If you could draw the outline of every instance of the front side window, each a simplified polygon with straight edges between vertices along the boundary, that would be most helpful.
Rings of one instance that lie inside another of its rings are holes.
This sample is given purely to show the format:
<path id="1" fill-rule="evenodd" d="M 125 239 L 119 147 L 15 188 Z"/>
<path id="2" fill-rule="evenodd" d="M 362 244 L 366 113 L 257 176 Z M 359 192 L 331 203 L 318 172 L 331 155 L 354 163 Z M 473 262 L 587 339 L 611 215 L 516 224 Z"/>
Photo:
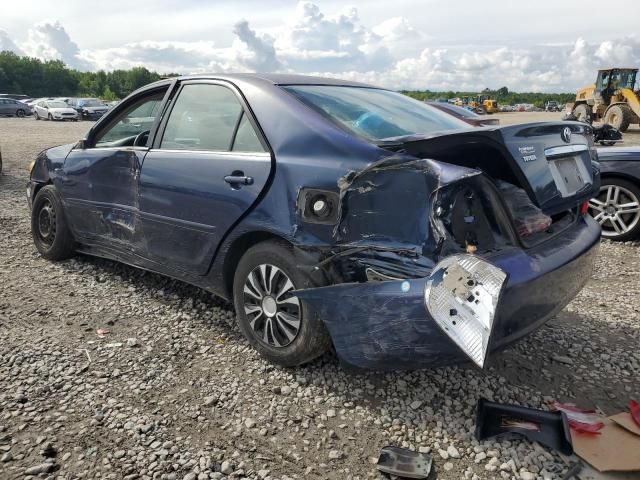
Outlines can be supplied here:
<path id="1" fill-rule="evenodd" d="M 381 89 L 344 86 L 310 85 L 292 85 L 284 88 L 310 107 L 328 117 L 334 122 L 355 134 L 374 141 L 379 141 L 407 135 L 428 133 L 443 130 L 460 129 L 468 127 L 465 123 L 428 105 L 396 92 Z"/>
<path id="2" fill-rule="evenodd" d="M 116 119 L 108 124 L 105 128 L 96 135 L 95 146 L 100 147 L 133 146 L 137 136 L 146 132 L 149 132 L 157 115 L 164 93 L 162 92 L 144 98 L 130 105 L 125 111 L 120 113 Z"/>
<path id="3" fill-rule="evenodd" d="M 177 150 L 231 151 L 235 131 L 243 111 L 241 105 L 233 92 L 224 86 L 209 84 L 186 84 L 181 90 L 168 119 L 161 143 L 160 148 L 164 149 Z"/>

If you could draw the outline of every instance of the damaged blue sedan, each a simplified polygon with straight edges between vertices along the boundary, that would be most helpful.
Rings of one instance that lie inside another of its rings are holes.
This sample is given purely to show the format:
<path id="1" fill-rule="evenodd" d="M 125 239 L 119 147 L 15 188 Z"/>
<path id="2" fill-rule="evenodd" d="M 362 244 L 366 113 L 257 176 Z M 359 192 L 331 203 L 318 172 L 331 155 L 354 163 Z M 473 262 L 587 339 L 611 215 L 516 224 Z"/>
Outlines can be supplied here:
<path id="1" fill-rule="evenodd" d="M 471 360 L 482 368 L 491 354 L 536 329 L 573 299 L 590 276 L 600 237 L 600 226 L 587 214 L 588 200 L 599 191 L 600 178 L 590 125 L 576 122 L 539 123 L 474 129 L 449 115 L 393 91 L 353 82 L 291 75 L 241 74 L 188 76 L 164 80 L 139 89 L 101 118 L 79 143 L 46 149 L 35 160 L 27 188 L 34 244 L 44 258 L 62 261 L 78 252 L 111 259 L 180 279 L 233 301 L 241 331 L 260 354 L 276 364 L 290 366 L 306 363 L 334 346 L 340 360 L 357 367 L 381 369 L 418 368 Z"/>

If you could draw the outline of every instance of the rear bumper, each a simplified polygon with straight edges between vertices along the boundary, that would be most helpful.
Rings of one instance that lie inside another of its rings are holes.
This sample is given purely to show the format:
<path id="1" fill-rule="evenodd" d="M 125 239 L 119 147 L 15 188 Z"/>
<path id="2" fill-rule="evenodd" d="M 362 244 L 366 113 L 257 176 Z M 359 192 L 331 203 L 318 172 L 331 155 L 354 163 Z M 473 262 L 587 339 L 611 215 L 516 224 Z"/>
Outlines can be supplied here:
<path id="1" fill-rule="evenodd" d="M 320 288 L 301 290 L 296 293 L 327 325 L 339 358 L 349 364 L 362 368 L 387 370 L 431 367 L 467 361 L 467 356 L 454 344 L 429 315 L 424 302 L 424 291 L 428 278 L 412 280 L 342 284 Z M 500 349 L 533 331 L 567 305 L 590 278 L 600 239 L 600 228 L 592 218 L 587 216 L 569 230 L 542 245 L 528 250 L 512 249 L 486 259 L 508 273 L 508 279 L 499 305 L 489 348 L 492 352 Z"/>

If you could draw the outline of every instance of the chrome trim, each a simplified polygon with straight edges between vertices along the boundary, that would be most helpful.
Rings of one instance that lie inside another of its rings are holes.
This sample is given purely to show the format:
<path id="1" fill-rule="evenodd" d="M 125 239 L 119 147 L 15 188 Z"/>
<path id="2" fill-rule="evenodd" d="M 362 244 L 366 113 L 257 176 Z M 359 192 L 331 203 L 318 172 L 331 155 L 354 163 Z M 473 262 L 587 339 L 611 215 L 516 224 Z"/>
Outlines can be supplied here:
<path id="1" fill-rule="evenodd" d="M 588 145 L 581 144 L 583 145 L 571 145 L 555 147 L 548 148 L 544 150 L 545 155 L 547 158 L 551 157 L 564 155 L 586 151 L 590 150 L 589 149 Z"/>
<path id="2" fill-rule="evenodd" d="M 236 156 L 240 156 L 261 157 L 270 158 L 270 154 L 267 152 L 252 152 L 230 151 L 221 151 L 201 150 L 163 149 L 160 148 L 151 150 L 155 152 L 178 153 L 189 153 L 194 154 L 213 155 Z"/>

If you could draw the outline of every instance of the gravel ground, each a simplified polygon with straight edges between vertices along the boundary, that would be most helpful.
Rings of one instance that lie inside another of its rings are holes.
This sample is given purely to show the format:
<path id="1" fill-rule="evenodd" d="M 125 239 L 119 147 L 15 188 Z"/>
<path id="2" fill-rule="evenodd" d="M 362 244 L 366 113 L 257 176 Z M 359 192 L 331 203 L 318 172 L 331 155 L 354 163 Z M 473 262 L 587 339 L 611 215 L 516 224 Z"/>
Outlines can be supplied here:
<path id="1" fill-rule="evenodd" d="M 89 123 L 66 124 L 0 118 L 0 141 L 6 168 L 0 179 L 0 412 L 0 478 L 216 479 L 221 478 L 282 479 L 350 479 L 381 478 L 372 463 L 381 447 L 389 444 L 432 452 L 439 479 L 559 479 L 568 467 L 554 451 L 523 441 L 477 442 L 472 438 L 474 405 L 479 397 L 542 408 L 549 399 L 571 400 L 611 413 L 624 409 L 629 397 L 640 399 L 640 319 L 638 244 L 603 243 L 595 275 L 573 303 L 538 332 L 493 358 L 483 372 L 471 366 L 393 373 L 350 373 L 330 354 L 303 368 L 281 369 L 266 363 L 251 350 L 233 323 L 233 308 L 197 288 L 109 261 L 82 256 L 55 264 L 41 259 L 31 241 L 28 209 L 24 196 L 26 166 L 42 148 L 79 139 Z M 108 330 L 102 339 L 95 330 Z"/>

